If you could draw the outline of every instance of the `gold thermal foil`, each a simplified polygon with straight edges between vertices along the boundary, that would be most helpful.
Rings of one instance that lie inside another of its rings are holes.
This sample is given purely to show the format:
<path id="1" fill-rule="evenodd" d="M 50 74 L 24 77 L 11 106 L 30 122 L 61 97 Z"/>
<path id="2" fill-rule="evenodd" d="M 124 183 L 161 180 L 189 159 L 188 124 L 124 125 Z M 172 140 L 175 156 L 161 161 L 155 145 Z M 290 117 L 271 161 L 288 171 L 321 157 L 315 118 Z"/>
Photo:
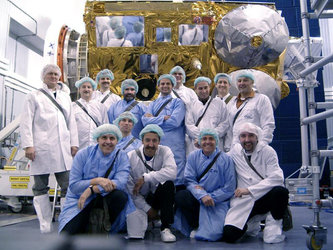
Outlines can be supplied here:
<path id="1" fill-rule="evenodd" d="M 214 38 L 215 30 L 222 17 L 232 10 L 241 6 L 243 3 L 205 2 L 187 2 L 183 3 L 163 2 L 129 2 L 87 1 L 84 16 L 84 20 L 88 37 L 88 70 L 91 77 L 95 78 L 98 72 L 106 67 L 114 73 L 115 79 L 112 84 L 111 90 L 120 95 L 121 91 L 120 85 L 123 80 L 130 78 L 137 80 L 146 79 L 157 79 L 161 75 L 169 72 L 176 65 L 182 66 L 186 73 L 186 86 L 193 88 L 193 83 L 196 78 L 200 76 L 206 76 L 213 79 L 216 73 L 224 72 L 227 73 L 241 69 L 223 61 L 218 55 L 214 47 Z M 140 47 L 98 47 L 96 43 L 96 17 L 102 17 L 105 16 L 140 16 L 144 17 L 144 46 Z M 179 29 L 182 24 L 208 25 L 208 40 L 197 46 L 182 46 L 179 42 Z M 279 58 L 272 62 L 266 65 L 254 68 L 264 72 L 276 80 L 280 79 L 277 84 L 281 87 L 282 98 L 286 96 L 285 86 L 281 81 L 281 74 L 279 65 L 284 63 Z M 158 58 L 158 68 L 157 72 L 149 73 L 140 73 L 140 55 L 151 55 L 157 54 Z M 171 28 L 171 42 L 156 42 L 157 28 Z M 253 46 L 260 45 L 260 39 L 254 37 Z M 275 8 L 274 4 L 265 4 L 271 8 Z M 158 94 L 158 90 L 154 95 L 151 99 L 155 99 Z M 202 67 L 197 67 L 198 61 Z M 146 89 L 142 94 L 147 95 Z"/>

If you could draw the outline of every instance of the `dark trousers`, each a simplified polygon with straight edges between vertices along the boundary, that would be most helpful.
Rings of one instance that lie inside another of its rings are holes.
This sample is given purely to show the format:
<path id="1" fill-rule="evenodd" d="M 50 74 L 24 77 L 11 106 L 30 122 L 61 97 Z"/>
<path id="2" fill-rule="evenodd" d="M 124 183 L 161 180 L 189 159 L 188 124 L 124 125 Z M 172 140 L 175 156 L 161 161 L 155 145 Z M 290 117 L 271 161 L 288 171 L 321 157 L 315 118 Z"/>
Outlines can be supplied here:
<path id="1" fill-rule="evenodd" d="M 32 189 L 34 196 L 38 196 L 43 195 L 48 193 L 49 189 L 48 185 L 49 183 L 49 175 L 51 174 L 44 174 L 40 175 L 34 175 L 34 185 L 33 185 Z M 65 197 L 67 192 L 67 190 L 69 183 L 69 171 L 63 171 L 65 172 L 61 172 L 55 173 L 55 175 L 57 182 L 61 188 L 61 197 Z"/>
<path id="2" fill-rule="evenodd" d="M 70 235 L 79 234 L 83 234 L 87 232 L 87 228 L 89 220 L 90 213 L 95 203 L 95 198 L 78 214 L 65 225 L 61 232 L 62 233 L 64 232 Z M 127 194 L 120 190 L 114 190 L 108 194 L 104 197 L 106 200 L 108 207 L 111 225 L 113 223 L 119 214 L 124 208 L 128 200 Z M 101 204 L 96 205 L 102 208 L 103 206 L 101 199 Z"/>
<path id="3" fill-rule="evenodd" d="M 176 193 L 175 197 L 175 201 L 176 207 L 180 209 L 182 213 L 185 217 L 189 225 L 192 229 L 197 228 L 198 228 L 199 224 L 199 216 L 200 204 L 198 200 L 194 197 L 190 191 L 186 190 L 181 190 Z"/>
<path id="4" fill-rule="evenodd" d="M 161 231 L 165 229 L 165 228 L 169 228 L 172 223 L 173 225 L 174 219 L 174 215 L 173 211 L 174 201 L 175 190 L 174 183 L 171 181 L 167 181 L 163 184 L 159 184 L 154 194 L 150 193 L 147 197 L 146 200 L 149 205 L 156 210 L 160 210 L 160 217 L 162 225 L 161 226 Z"/>
<path id="5" fill-rule="evenodd" d="M 285 188 L 281 186 L 276 186 L 271 189 L 268 193 L 259 199 L 255 202 L 247 221 L 256 215 L 263 214 L 271 212 L 273 218 L 276 220 L 282 219 L 284 213 L 287 208 L 288 202 L 288 197 L 289 191 Z M 227 241 L 225 242 L 233 243 L 242 237 L 245 233 L 247 229 L 247 225 L 246 224 L 242 230 L 234 226 L 226 225 L 223 230 L 223 236 L 222 240 Z"/>

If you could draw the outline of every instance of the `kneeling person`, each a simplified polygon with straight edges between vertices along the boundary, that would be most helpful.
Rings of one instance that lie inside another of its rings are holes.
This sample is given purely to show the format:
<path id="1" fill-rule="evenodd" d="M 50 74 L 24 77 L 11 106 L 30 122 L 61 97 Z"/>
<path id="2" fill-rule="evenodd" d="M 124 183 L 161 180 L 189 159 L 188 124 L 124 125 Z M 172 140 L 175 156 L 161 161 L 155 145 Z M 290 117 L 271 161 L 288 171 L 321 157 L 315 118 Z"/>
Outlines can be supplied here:
<path id="1" fill-rule="evenodd" d="M 177 193 L 175 199 L 176 205 L 185 217 L 189 226 L 192 231 L 190 237 L 200 240 L 216 241 L 222 237 L 224 221 L 229 205 L 229 200 L 232 196 L 236 186 L 236 180 L 234 166 L 232 159 L 223 152 L 220 151 L 217 146 L 219 141 L 218 133 L 213 129 L 203 129 L 199 134 L 198 142 L 201 146 L 201 150 L 195 150 L 189 155 L 184 174 L 187 190 L 182 190 Z M 176 220 L 179 218 L 177 212 Z"/>
<path id="2" fill-rule="evenodd" d="M 164 135 L 163 131 L 158 125 L 150 124 L 145 127 L 140 133 L 140 137 L 143 145 L 139 148 L 128 153 L 131 167 L 132 167 L 128 184 L 129 191 L 132 195 L 133 200 L 137 209 L 142 210 L 147 214 L 149 220 L 155 220 L 159 218 L 158 211 L 160 211 L 161 227 L 161 239 L 165 242 L 173 242 L 177 240 L 170 230 L 170 226 L 173 222 L 174 218 L 173 208 L 174 204 L 174 197 L 175 189 L 173 181 L 176 179 L 177 173 L 177 166 L 175 162 L 173 154 L 169 147 L 165 146 L 159 145 L 161 137 Z M 129 232 L 131 229 L 127 228 Z"/>
<path id="3" fill-rule="evenodd" d="M 250 236 L 255 236 L 260 230 L 259 224 L 261 220 L 266 217 L 266 222 L 263 237 L 265 243 L 278 243 L 284 240 L 284 235 L 282 235 L 282 219 L 288 203 L 288 191 L 284 186 L 283 170 L 279 167 L 277 155 L 273 148 L 262 141 L 261 129 L 252 123 L 244 123 L 239 126 L 238 133 L 239 142 L 229 152 L 235 163 L 235 167 L 237 175 L 237 187 L 235 194 L 230 203 L 230 208 L 226 217 L 225 222 L 223 239 L 227 242 L 232 243 L 238 240 L 246 233 Z"/>
<path id="4" fill-rule="evenodd" d="M 108 207 L 110 222 L 112 226 L 111 232 L 116 232 L 123 229 L 126 219 L 126 215 L 135 210 L 134 206 L 126 192 L 126 186 L 130 170 L 130 167 L 127 155 L 123 150 L 115 150 L 117 142 L 122 138 L 120 130 L 114 125 L 106 124 L 100 126 L 93 131 L 93 138 L 97 140 L 98 144 L 84 148 L 78 152 L 74 160 L 70 174 L 69 186 L 64 207 L 59 218 L 59 231 L 67 233 L 71 235 L 85 233 L 89 232 L 88 224 L 89 224 L 90 213 L 93 207 L 97 205 L 95 201 L 98 194 L 102 195 Z M 99 204 L 102 209 L 104 204 Z"/>

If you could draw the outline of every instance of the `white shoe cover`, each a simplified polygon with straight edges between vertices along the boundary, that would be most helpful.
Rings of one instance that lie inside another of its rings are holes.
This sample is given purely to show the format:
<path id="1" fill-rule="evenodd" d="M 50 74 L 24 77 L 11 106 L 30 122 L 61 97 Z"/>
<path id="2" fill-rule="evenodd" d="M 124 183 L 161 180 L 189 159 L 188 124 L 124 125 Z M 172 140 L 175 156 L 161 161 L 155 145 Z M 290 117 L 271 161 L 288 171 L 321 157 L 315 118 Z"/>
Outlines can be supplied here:
<path id="1" fill-rule="evenodd" d="M 195 229 L 191 231 L 190 236 L 191 239 L 195 239 L 195 236 L 197 232 L 197 229 Z"/>
<path id="2" fill-rule="evenodd" d="M 172 234 L 171 230 L 169 228 L 165 228 L 162 232 L 161 230 L 161 240 L 164 242 L 175 242 L 176 240 L 176 238 L 174 234 Z"/>
<path id="3" fill-rule="evenodd" d="M 265 226 L 263 234 L 263 239 L 265 243 L 279 243 L 284 241 L 285 237 L 286 236 L 282 234 L 282 219 L 279 220 L 275 220 L 272 216 L 270 212 L 266 218 L 265 225 Z"/>
<path id="4" fill-rule="evenodd" d="M 267 216 L 267 212 L 266 214 L 262 214 L 256 215 L 250 219 L 247 223 L 248 229 L 247 227 L 246 235 L 253 237 L 256 237 L 260 231 L 261 227 L 260 226 L 260 222 L 266 218 Z"/>
<path id="5" fill-rule="evenodd" d="M 43 195 L 33 197 L 33 203 L 40 225 L 40 229 L 41 233 L 50 233 L 52 229 L 51 227 L 52 219 L 52 215 L 51 206 L 48 193 Z"/>

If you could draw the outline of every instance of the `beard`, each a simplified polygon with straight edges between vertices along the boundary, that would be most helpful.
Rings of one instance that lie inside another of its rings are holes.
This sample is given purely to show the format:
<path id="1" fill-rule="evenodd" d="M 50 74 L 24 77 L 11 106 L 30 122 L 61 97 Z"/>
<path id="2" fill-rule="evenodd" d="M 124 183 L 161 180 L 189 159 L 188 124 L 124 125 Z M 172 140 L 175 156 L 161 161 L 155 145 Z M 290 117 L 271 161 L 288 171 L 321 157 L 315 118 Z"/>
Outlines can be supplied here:
<path id="1" fill-rule="evenodd" d="M 130 94 L 126 94 L 125 96 L 124 94 L 124 98 L 126 101 L 130 101 L 134 99 L 136 97 L 134 95 Z"/>

